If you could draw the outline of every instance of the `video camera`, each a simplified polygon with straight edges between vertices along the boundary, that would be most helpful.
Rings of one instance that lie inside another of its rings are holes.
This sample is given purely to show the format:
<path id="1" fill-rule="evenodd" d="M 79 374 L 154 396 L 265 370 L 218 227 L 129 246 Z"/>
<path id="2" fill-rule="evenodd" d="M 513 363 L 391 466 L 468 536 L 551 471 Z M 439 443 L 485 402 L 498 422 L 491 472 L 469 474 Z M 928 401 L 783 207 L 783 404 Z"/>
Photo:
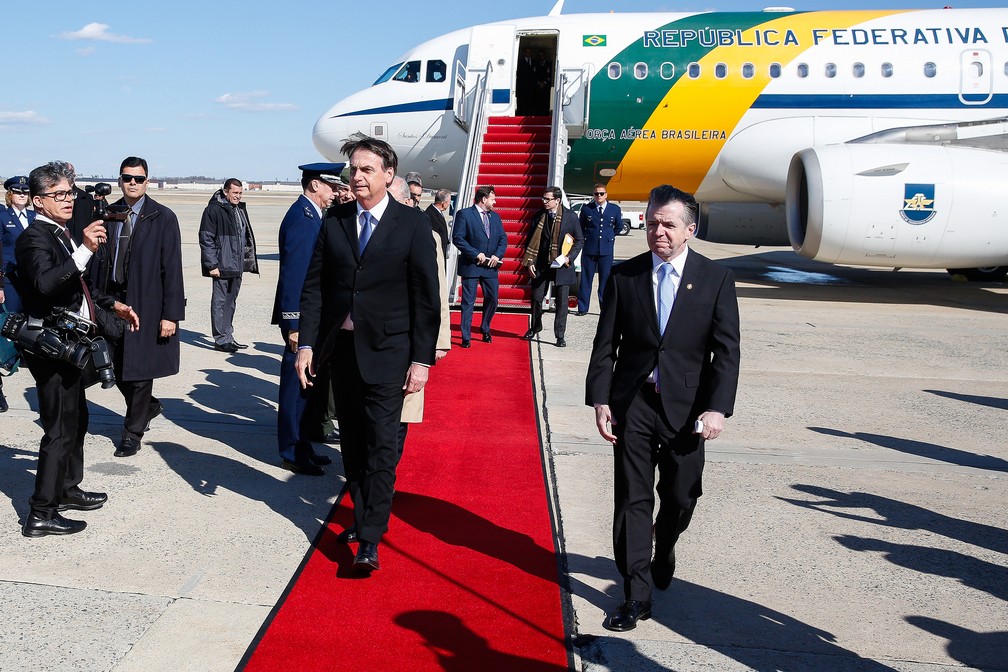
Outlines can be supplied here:
<path id="1" fill-rule="evenodd" d="M 125 204 L 108 204 L 106 198 L 111 192 L 112 188 L 109 183 L 100 182 L 94 185 L 87 185 L 84 190 L 94 196 L 93 216 L 92 221 L 96 220 L 111 221 L 125 221 L 129 211 L 129 207 Z"/>
<path id="2" fill-rule="evenodd" d="M 66 362 L 82 370 L 91 362 L 95 368 L 102 388 L 107 389 L 115 386 L 115 378 L 110 351 L 104 338 L 87 336 L 97 327 L 95 323 L 65 309 L 54 309 L 51 315 L 46 319 L 33 318 L 20 313 L 5 314 L 0 330 L 0 335 L 12 341 L 18 350 L 39 356 Z"/>

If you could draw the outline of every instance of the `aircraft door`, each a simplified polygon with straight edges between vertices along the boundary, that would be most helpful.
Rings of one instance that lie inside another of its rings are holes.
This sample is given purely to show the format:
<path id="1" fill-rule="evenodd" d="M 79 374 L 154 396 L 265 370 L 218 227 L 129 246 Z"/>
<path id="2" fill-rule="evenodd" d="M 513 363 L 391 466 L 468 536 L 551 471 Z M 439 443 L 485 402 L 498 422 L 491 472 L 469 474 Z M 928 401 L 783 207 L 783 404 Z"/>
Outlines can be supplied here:
<path id="1" fill-rule="evenodd" d="M 563 121 L 568 131 L 568 138 L 573 139 L 582 137 L 588 126 L 589 120 L 589 104 L 592 64 L 585 64 L 581 69 L 567 68 L 563 69 Z"/>
<path id="2" fill-rule="evenodd" d="M 515 44 L 515 25 L 487 25 L 473 27 L 470 36 L 466 81 L 466 89 L 474 92 L 477 78 L 486 72 L 488 61 L 492 67 L 488 81 L 488 87 L 491 91 L 491 104 L 490 111 L 495 114 L 507 114 L 513 107 L 513 79 L 515 68 L 514 58 Z"/>
<path id="3" fill-rule="evenodd" d="M 990 101 L 992 97 L 992 65 L 990 52 L 983 50 L 969 50 L 961 53 L 961 85 L 959 97 L 962 103 L 969 105 L 981 105 Z"/>

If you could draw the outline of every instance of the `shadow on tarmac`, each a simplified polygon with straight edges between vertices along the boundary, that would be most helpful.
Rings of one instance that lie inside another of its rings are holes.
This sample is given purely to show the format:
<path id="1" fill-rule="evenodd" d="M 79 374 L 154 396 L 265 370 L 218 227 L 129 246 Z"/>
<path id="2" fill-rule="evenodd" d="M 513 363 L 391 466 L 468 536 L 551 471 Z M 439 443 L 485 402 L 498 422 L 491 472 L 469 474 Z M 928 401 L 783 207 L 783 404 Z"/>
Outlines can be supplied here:
<path id="1" fill-rule="evenodd" d="M 868 493 L 855 492 L 846 493 L 814 485 L 794 484 L 793 489 L 822 498 L 818 501 L 778 498 L 791 504 L 852 520 L 906 530 L 920 530 L 1003 554 L 1008 553 L 1008 531 L 979 523 L 954 518 L 914 505 Z M 915 571 L 957 580 L 963 585 L 989 594 L 999 600 L 1008 600 L 1008 568 L 954 551 L 849 535 L 833 537 L 840 545 L 855 551 L 880 553 L 893 564 Z M 988 669 L 1001 669 L 1008 658 L 1008 632 L 977 633 L 952 624 L 921 616 L 907 616 L 907 622 L 948 640 L 947 650 L 950 656 L 966 665 Z M 874 511 L 877 516 L 860 515 L 843 509 Z"/>
<path id="2" fill-rule="evenodd" d="M 784 672 L 805 672 L 810 669 L 825 671 L 856 670 L 868 672 L 894 671 L 890 666 L 860 656 L 836 644 L 834 635 L 762 605 L 698 585 L 675 579 L 667 591 L 656 593 L 652 618 L 683 638 L 714 651 L 752 669 L 772 669 Z M 653 658 L 662 654 L 661 650 L 643 651 L 634 640 L 619 636 L 581 635 L 573 641 L 588 671 L 594 664 L 609 669 L 632 669 L 636 671 L 669 670 L 662 662 Z M 585 597 L 586 589 L 605 600 L 604 612 L 614 608 L 620 598 L 606 596 L 581 584 L 573 592 Z M 578 572 L 585 566 L 601 568 L 602 558 L 591 559 L 577 556 Z M 602 572 L 599 578 L 618 577 L 614 562 L 608 559 L 609 571 Z M 660 648 L 668 650 L 668 643 L 662 643 Z"/>
<path id="3" fill-rule="evenodd" d="M 860 432 L 851 433 L 836 429 L 819 427 L 808 427 L 808 429 L 821 434 L 838 437 L 856 439 L 901 452 L 961 466 L 1000 472 L 1008 472 L 1008 460 L 988 455 L 984 455 L 930 443 L 897 437 Z"/>
<path id="4" fill-rule="evenodd" d="M 994 397 L 964 394 L 938 390 L 926 389 L 922 391 L 942 397 L 961 401 L 973 404 L 990 407 L 1002 410 L 1008 410 L 1008 399 Z"/>

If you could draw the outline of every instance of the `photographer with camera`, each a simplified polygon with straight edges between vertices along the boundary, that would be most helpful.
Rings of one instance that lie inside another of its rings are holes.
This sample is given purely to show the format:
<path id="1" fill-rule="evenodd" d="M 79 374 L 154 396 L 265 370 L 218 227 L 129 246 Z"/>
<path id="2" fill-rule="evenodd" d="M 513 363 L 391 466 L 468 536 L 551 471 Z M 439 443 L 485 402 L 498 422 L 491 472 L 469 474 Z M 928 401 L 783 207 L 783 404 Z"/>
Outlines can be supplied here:
<path id="1" fill-rule="evenodd" d="M 66 226 L 74 212 L 73 171 L 65 162 L 52 162 L 32 170 L 28 178 L 30 196 L 37 215 L 35 222 L 18 237 L 15 247 L 19 289 L 27 317 L 52 323 L 54 311 L 65 316 L 76 315 L 95 322 L 99 308 L 111 310 L 126 322 L 131 331 L 139 328 L 139 319 L 131 307 L 90 286 L 83 274 L 93 254 L 106 240 L 106 231 L 102 221 L 94 221 L 82 231 L 82 246 L 74 243 Z M 86 522 L 66 519 L 58 512 L 68 510 L 93 510 L 101 507 L 107 499 L 107 494 L 82 491 L 79 486 L 83 478 L 83 446 L 88 424 L 85 371 L 72 362 L 25 351 L 25 362 L 36 383 L 43 435 L 40 445 L 35 490 L 29 501 L 31 510 L 21 532 L 28 537 L 75 533 L 84 529 Z"/>

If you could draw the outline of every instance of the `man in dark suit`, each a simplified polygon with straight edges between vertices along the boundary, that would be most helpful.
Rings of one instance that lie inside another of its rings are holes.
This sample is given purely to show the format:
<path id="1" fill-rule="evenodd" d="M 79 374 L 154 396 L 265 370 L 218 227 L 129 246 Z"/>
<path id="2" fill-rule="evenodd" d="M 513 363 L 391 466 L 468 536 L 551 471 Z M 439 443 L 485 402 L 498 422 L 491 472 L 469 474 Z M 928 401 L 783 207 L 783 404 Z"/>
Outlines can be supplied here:
<path id="1" fill-rule="evenodd" d="M 318 380 L 321 389 L 302 390 L 295 365 L 300 338 L 300 298 L 310 259 L 326 212 L 335 200 L 344 163 L 314 163 L 301 165 L 303 194 L 291 205 L 280 225 L 278 237 L 279 257 L 279 271 L 271 324 L 279 325 L 284 348 L 281 360 L 278 405 L 277 438 L 282 467 L 298 474 L 319 476 L 325 473 L 323 467 L 331 462 L 330 458 L 315 452 L 311 442 L 318 430 L 329 398 L 326 380 Z"/>
<path id="2" fill-rule="evenodd" d="M 451 191 L 447 189 L 441 189 L 436 192 L 433 203 L 424 211 L 430 221 L 432 229 L 439 237 L 443 255 L 447 257 L 450 242 L 445 214 L 450 206 L 451 196 Z"/>
<path id="3" fill-rule="evenodd" d="M 554 329 L 557 347 L 566 347 L 565 333 L 568 310 L 569 289 L 577 277 L 571 263 L 582 249 L 583 238 L 577 217 L 569 210 L 563 208 L 561 202 L 562 192 L 559 187 L 548 187 L 543 196 L 543 208 L 534 218 L 522 262 L 523 266 L 527 268 L 531 277 L 532 301 L 532 325 L 522 338 L 529 341 L 542 330 L 543 301 L 548 283 L 553 283 L 556 306 Z M 564 251 L 565 241 L 569 237 L 570 247 Z"/>
<path id="4" fill-rule="evenodd" d="M 94 322 L 98 308 L 110 309 L 128 322 L 131 331 L 139 327 L 137 315 L 130 307 L 91 286 L 83 274 L 93 254 L 106 240 L 105 228 L 99 220 L 82 230 L 83 245 L 74 244 L 66 227 L 74 209 L 73 172 L 66 162 L 53 162 L 32 170 L 28 180 L 32 201 L 38 215 L 34 223 L 19 236 L 15 246 L 19 285 L 25 312 L 31 317 L 46 319 L 56 309 L 66 309 Z M 45 433 L 40 444 L 34 492 L 29 501 L 31 510 L 22 529 L 23 535 L 29 537 L 70 534 L 84 530 L 86 523 L 65 518 L 58 512 L 68 510 L 95 510 L 108 501 L 105 493 L 83 491 L 79 486 L 83 479 L 83 446 L 89 420 L 82 370 L 66 362 L 26 352 L 25 361 L 36 383 L 41 423 Z"/>
<path id="5" fill-rule="evenodd" d="M 299 347 L 296 368 L 303 387 L 309 386 L 317 367 L 328 366 L 336 405 L 346 477 L 354 508 L 354 528 L 359 545 L 354 565 L 365 572 L 379 569 L 378 545 L 388 527 L 398 455 L 398 435 L 404 396 L 423 389 L 435 357 L 440 308 L 435 245 L 429 222 L 422 212 L 391 199 L 387 191 L 399 164 L 394 150 L 384 141 L 365 138 L 347 143 L 340 150 L 350 158 L 350 182 L 357 200 L 331 208 L 321 229 L 310 260 L 301 296 Z"/>
<path id="6" fill-rule="evenodd" d="M 474 205 L 459 211 L 453 224 L 452 241 L 459 251 L 458 264 L 458 274 L 462 279 L 461 314 L 461 347 L 469 348 L 477 284 L 482 288 L 483 296 L 482 318 L 480 328 L 483 342 L 492 342 L 491 323 L 498 304 L 498 271 L 506 251 L 507 239 L 500 216 L 493 211 L 495 200 L 494 186 L 479 186 L 475 192 Z"/>
<path id="7" fill-rule="evenodd" d="M 135 156 L 124 159 L 120 166 L 119 185 L 124 197 L 115 203 L 128 206 L 126 221 L 110 223 L 111 244 L 102 246 L 90 270 L 98 287 L 134 307 L 141 319 L 141 328 L 135 333 L 124 334 L 115 344 L 114 357 L 116 384 L 125 399 L 126 409 L 121 441 L 114 455 L 118 457 L 132 457 L 140 448 L 142 438 L 151 421 L 163 411 L 163 405 L 153 394 L 153 379 L 177 374 L 180 367 L 180 347 L 177 328 L 185 313 L 185 299 L 182 270 L 181 233 L 175 213 L 146 194 L 149 174 L 146 160 Z"/>
<path id="8" fill-rule="evenodd" d="M 586 404 L 594 406 L 598 431 L 614 445 L 614 550 L 617 567 L 624 580 L 624 600 L 603 625 L 618 632 L 633 629 L 638 620 L 651 617 L 651 581 L 662 591 L 670 585 L 675 567 L 675 543 L 689 523 L 702 488 L 705 440 L 716 439 L 733 411 L 740 363 L 739 317 L 732 271 L 688 249 L 687 241 L 694 234 L 698 207 L 692 195 L 664 184 L 652 190 L 647 207 L 647 238 L 650 251 L 615 266 L 607 286 L 586 379 Z M 660 511 L 653 523 L 655 466 L 659 471 Z M 656 554 L 651 558 L 652 528 Z"/>
<path id="9" fill-rule="evenodd" d="M 580 221 L 585 240 L 581 261 L 581 273 L 578 294 L 577 315 L 585 315 L 590 307 L 592 286 L 597 272 L 599 277 L 598 293 L 601 307 L 603 294 L 612 266 L 614 255 L 614 243 L 617 231 L 622 228 L 622 214 L 619 205 L 607 202 L 607 190 L 604 184 L 599 183 L 594 185 L 593 191 L 594 201 L 583 206 L 580 213 Z"/>

